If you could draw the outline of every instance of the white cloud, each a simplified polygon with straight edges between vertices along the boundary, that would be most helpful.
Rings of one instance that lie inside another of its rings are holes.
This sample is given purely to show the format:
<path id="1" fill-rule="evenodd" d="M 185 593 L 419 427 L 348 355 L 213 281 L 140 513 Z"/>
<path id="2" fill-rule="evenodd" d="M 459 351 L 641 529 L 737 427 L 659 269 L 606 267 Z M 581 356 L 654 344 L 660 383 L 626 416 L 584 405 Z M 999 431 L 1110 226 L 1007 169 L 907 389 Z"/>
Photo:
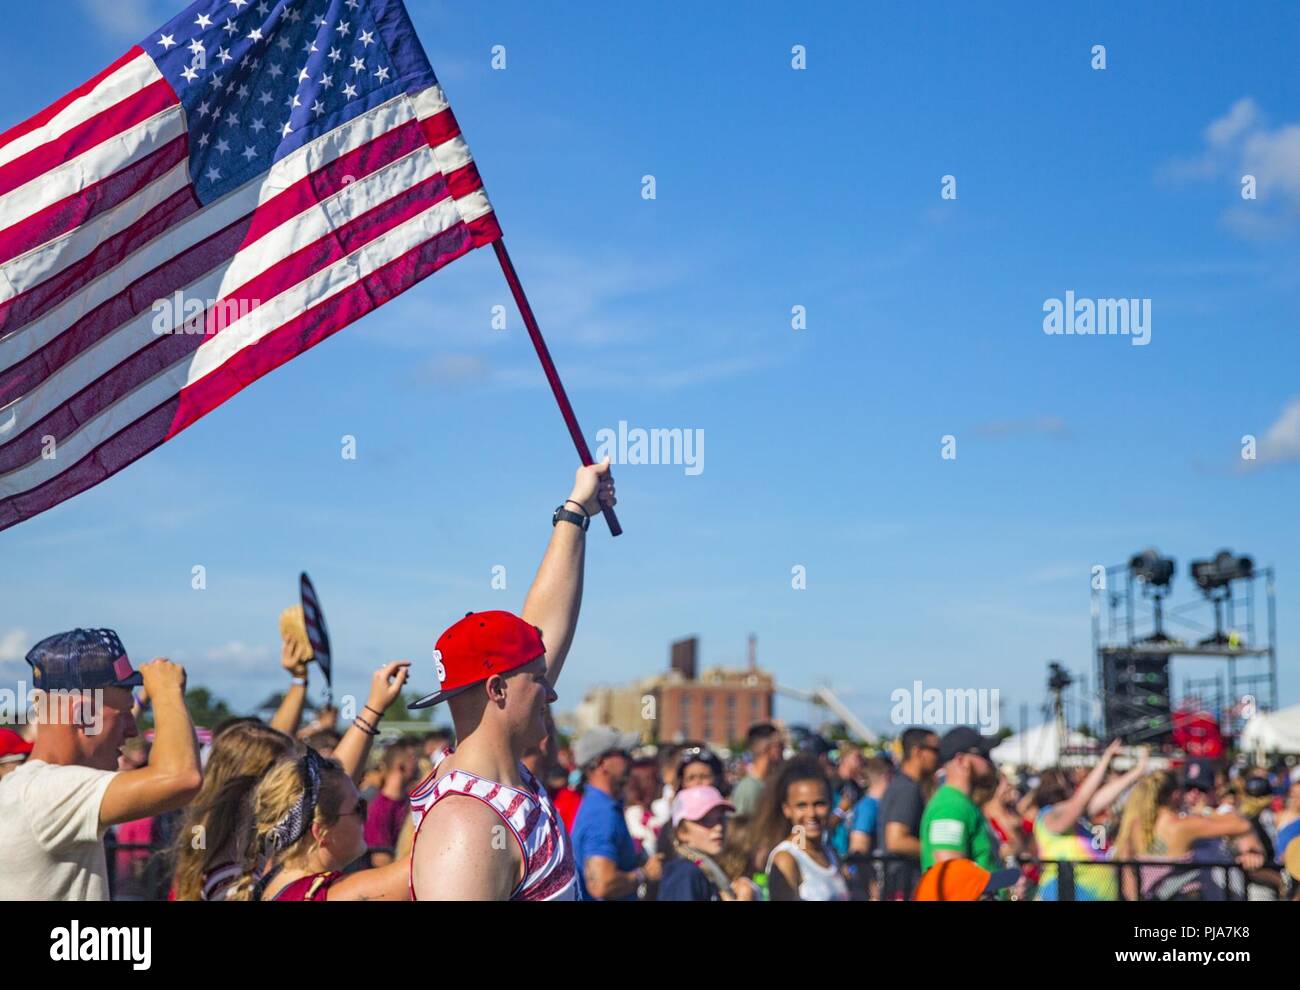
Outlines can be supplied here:
<path id="1" fill-rule="evenodd" d="M 0 636 L 0 663 L 5 663 L 23 660 L 30 646 L 26 631 L 21 628 L 15 628 Z"/>
<path id="2" fill-rule="evenodd" d="M 1252 98 L 1244 97 L 1235 102 L 1227 114 L 1207 125 L 1204 133 L 1207 141 L 1213 147 L 1221 148 L 1230 146 L 1238 137 L 1262 123 L 1262 114 Z"/>
<path id="3" fill-rule="evenodd" d="M 1203 131 L 1204 149 L 1197 155 L 1170 163 L 1162 171 L 1163 177 L 1175 181 L 1221 180 L 1230 183 L 1234 202 L 1222 215 L 1223 224 L 1239 235 L 1250 237 L 1269 237 L 1289 232 L 1300 225 L 1300 124 L 1284 124 L 1271 128 L 1265 115 L 1251 97 L 1243 97 L 1235 102 L 1224 115 L 1210 122 Z M 1241 183 L 1246 175 L 1254 176 L 1256 200 L 1240 200 Z"/>
<path id="4" fill-rule="evenodd" d="M 149 32 L 166 22 L 167 15 L 160 12 L 154 0 L 78 0 L 80 7 L 96 26 L 110 35 L 127 37 L 139 41 Z"/>
<path id="5" fill-rule="evenodd" d="M 1255 461 L 1243 461 L 1244 470 L 1269 464 L 1287 462 L 1300 460 L 1300 397 L 1294 397 L 1287 403 L 1278 419 L 1270 426 L 1262 438 L 1258 441 Z"/>

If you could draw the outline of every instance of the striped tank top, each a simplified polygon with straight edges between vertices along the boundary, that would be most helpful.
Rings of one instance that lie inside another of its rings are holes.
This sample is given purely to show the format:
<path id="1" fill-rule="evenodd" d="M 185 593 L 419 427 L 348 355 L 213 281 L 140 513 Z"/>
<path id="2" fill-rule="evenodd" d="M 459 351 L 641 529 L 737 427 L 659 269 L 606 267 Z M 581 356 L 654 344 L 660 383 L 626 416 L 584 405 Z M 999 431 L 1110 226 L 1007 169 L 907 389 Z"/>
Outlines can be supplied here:
<path id="1" fill-rule="evenodd" d="M 526 788 L 518 789 L 456 768 L 438 778 L 438 767 L 453 750 L 447 747 L 436 759 L 433 770 L 409 795 L 414 833 L 409 883 L 411 899 L 416 900 L 413 882 L 414 846 L 425 818 L 438 801 L 451 794 L 470 796 L 492 807 L 512 833 L 519 845 L 524 864 L 524 875 L 511 894 L 510 901 L 578 900 L 577 876 L 569 837 L 544 788 L 521 763 L 519 768 Z"/>

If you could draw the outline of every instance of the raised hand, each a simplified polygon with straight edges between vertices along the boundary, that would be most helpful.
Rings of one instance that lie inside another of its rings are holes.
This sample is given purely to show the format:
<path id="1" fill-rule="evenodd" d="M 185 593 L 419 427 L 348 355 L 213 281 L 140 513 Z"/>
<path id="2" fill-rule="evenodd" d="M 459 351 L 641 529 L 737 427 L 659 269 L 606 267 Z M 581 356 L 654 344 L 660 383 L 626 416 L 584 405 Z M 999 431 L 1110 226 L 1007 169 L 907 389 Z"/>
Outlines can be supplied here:
<path id="1" fill-rule="evenodd" d="M 409 676 L 410 661 L 406 660 L 391 661 L 379 668 L 373 676 L 367 706 L 381 715 L 400 697 L 401 691 Z"/>
<path id="2" fill-rule="evenodd" d="M 603 505 L 614 506 L 617 502 L 609 459 L 601 463 L 579 468 L 576 473 L 574 487 L 568 499 L 580 504 L 589 516 L 599 513 Z"/>

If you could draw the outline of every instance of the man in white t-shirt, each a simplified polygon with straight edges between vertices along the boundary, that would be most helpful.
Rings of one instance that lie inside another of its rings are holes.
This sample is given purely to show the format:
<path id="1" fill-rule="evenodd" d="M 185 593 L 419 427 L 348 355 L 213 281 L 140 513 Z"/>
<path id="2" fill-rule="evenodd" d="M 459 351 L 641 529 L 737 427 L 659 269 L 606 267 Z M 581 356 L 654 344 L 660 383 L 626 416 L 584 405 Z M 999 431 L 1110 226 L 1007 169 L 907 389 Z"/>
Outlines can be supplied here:
<path id="1" fill-rule="evenodd" d="M 79 629 L 47 638 L 33 648 L 26 659 L 33 669 L 38 725 L 37 738 L 29 760 L 0 780 L 0 900 L 108 900 L 109 894 L 103 837 L 109 826 L 181 808 L 197 794 L 202 782 L 197 742 L 184 700 L 185 670 L 167 660 L 156 659 L 134 671 L 118 637 L 110 630 Z M 115 771 L 124 741 L 137 735 L 131 688 L 143 684 L 155 712 L 156 736 L 148 764 L 132 771 Z"/>

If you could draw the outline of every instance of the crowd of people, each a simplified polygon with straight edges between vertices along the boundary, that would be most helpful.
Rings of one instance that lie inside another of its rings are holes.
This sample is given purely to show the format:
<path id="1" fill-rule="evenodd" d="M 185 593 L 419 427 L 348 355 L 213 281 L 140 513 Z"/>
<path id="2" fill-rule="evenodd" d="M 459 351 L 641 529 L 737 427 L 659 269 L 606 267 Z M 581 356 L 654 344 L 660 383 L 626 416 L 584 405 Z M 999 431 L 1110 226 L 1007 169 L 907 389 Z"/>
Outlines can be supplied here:
<path id="1" fill-rule="evenodd" d="M 153 883 L 177 900 L 285 900 L 558 899 L 708 901 L 1063 899 L 1294 899 L 1300 879 L 1300 769 L 1188 762 L 1169 768 L 1114 741 L 1087 767 L 1007 771 L 992 760 L 996 740 L 969 727 L 905 729 L 891 745 L 870 748 L 766 723 L 750 726 L 741 753 L 716 752 L 703 742 L 643 745 L 641 735 L 599 725 L 567 740 L 549 715 L 580 611 L 587 521 L 615 498 L 607 464 L 580 469 L 572 493 L 552 517 L 552 538 L 520 612 L 470 612 L 439 636 L 433 656 L 438 687 L 407 707 L 446 706 L 453 727 L 374 744 L 407 683 L 430 673 L 398 660 L 375 670 L 366 700 L 341 734 L 334 709 L 303 725 L 311 651 L 300 611 L 282 616 L 283 664 L 292 682 L 272 718 L 229 718 L 199 736 L 185 702 L 186 671 L 162 658 L 135 667 L 112 630 L 78 629 L 43 639 L 27 656 L 37 694 L 36 738 L 0 728 L 0 899 L 95 900 L 145 894 Z M 138 732 L 147 709 L 154 725 L 148 742 Z M 103 841 L 111 831 L 112 870 Z"/>

